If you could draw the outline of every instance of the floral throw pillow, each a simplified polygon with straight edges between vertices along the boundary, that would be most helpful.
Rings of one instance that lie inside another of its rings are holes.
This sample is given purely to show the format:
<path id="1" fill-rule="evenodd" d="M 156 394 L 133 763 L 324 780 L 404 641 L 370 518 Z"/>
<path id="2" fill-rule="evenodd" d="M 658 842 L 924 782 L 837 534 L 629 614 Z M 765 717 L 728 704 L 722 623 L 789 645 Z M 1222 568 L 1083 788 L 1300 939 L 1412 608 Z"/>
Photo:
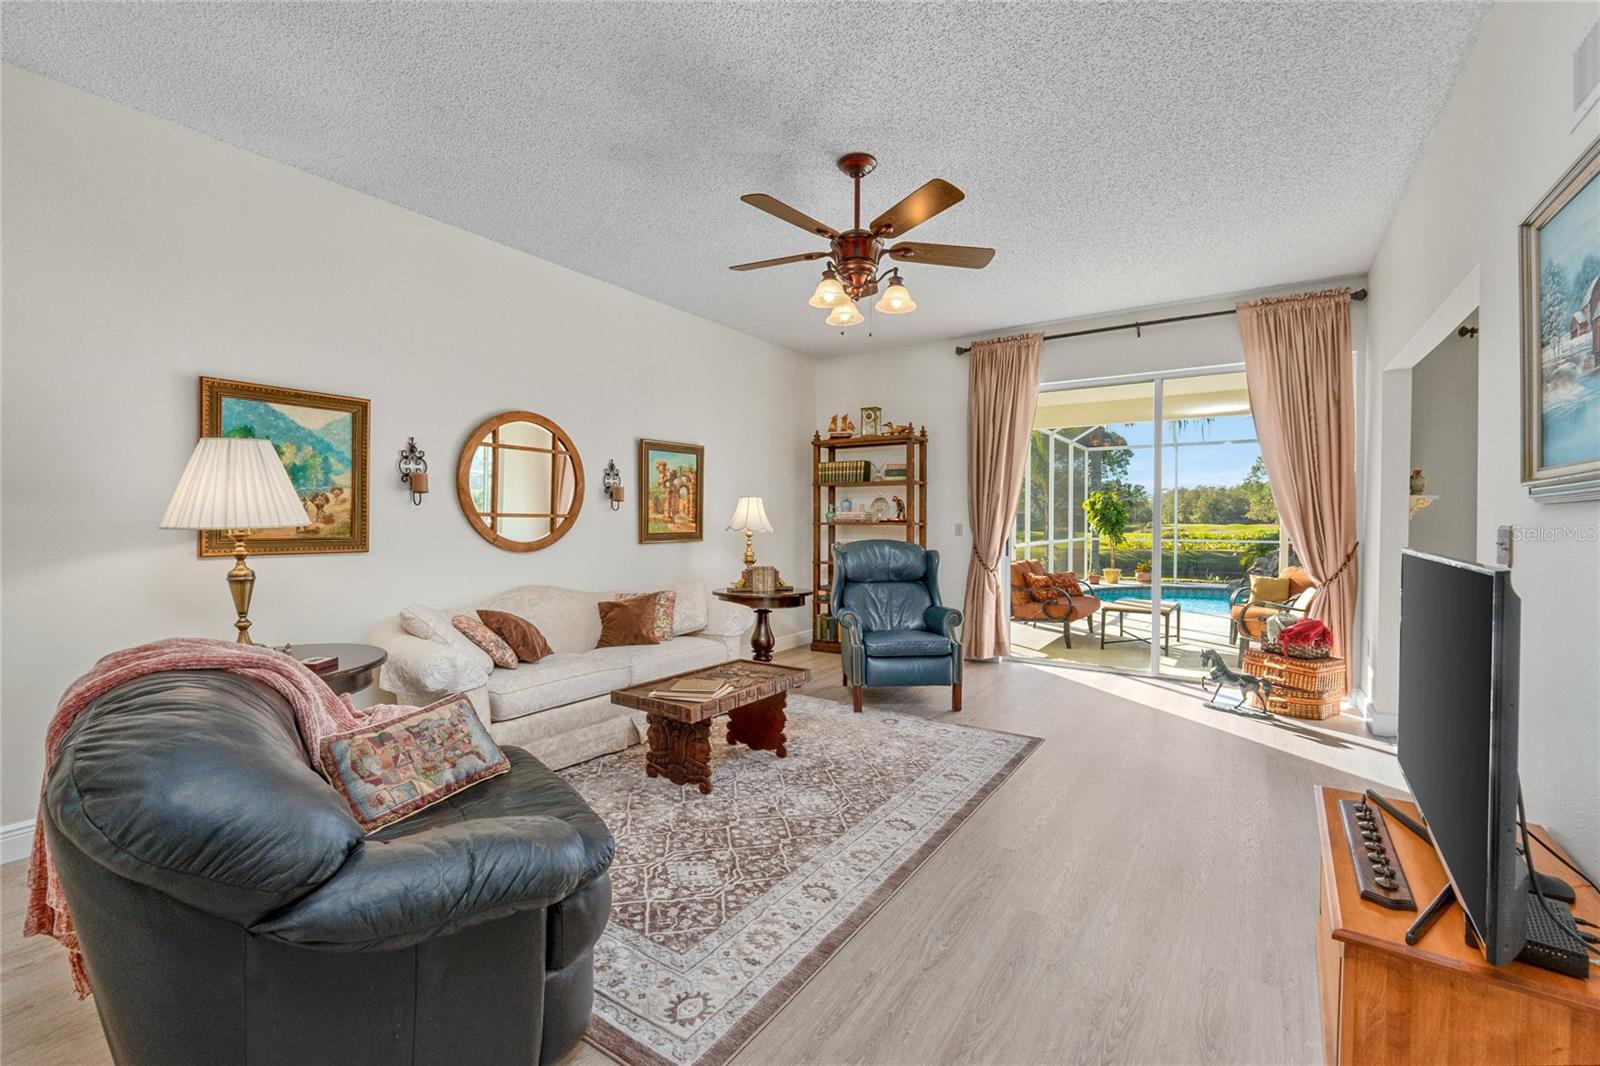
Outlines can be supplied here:
<path id="1" fill-rule="evenodd" d="M 323 737 L 318 746 L 318 770 L 347 801 L 353 817 L 369 835 L 471 786 L 510 770 L 510 762 L 490 737 L 466 697 L 458 694 L 394 719 Z"/>
<path id="2" fill-rule="evenodd" d="M 506 641 L 478 619 L 463 614 L 455 616 L 452 620 L 453 627 L 490 657 L 498 668 L 515 669 L 519 661 L 515 652 Z"/>
<path id="3" fill-rule="evenodd" d="M 1032 598 L 1040 602 L 1049 602 L 1059 599 L 1062 591 L 1056 587 L 1049 575 L 1039 574 L 1026 574 L 1024 577 L 1027 589 Z"/>
<path id="4" fill-rule="evenodd" d="M 1050 573 L 1046 575 L 1056 586 L 1062 589 L 1070 596 L 1082 596 L 1084 592 L 1074 571 Z"/>

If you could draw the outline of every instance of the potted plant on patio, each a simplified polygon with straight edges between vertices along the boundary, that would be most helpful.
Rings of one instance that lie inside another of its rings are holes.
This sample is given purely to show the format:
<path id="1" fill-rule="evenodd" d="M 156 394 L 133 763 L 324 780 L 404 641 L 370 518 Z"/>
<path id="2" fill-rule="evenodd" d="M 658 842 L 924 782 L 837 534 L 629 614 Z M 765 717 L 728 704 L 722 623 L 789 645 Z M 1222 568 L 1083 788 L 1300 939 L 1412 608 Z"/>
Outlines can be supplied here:
<path id="1" fill-rule="evenodd" d="M 1140 560 L 1135 567 L 1135 576 L 1137 581 L 1143 584 L 1151 584 L 1151 579 L 1152 563 L 1148 560 Z"/>
<path id="2" fill-rule="evenodd" d="M 1126 507 L 1114 489 L 1102 489 L 1090 494 L 1082 503 L 1088 524 L 1103 541 L 1108 549 L 1112 565 L 1101 570 L 1106 585 L 1115 585 L 1121 581 L 1121 571 L 1116 565 L 1116 550 L 1126 543 L 1126 530 L 1129 517 Z"/>

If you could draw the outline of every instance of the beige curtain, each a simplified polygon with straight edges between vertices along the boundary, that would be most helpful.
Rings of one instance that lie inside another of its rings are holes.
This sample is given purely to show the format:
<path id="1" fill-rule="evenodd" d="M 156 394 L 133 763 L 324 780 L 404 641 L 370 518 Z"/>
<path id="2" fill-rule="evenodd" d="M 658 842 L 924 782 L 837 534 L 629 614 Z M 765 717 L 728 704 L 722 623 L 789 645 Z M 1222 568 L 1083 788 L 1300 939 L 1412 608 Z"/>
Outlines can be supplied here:
<path id="1" fill-rule="evenodd" d="M 1041 335 L 1037 333 L 975 343 L 970 352 L 968 422 L 968 486 L 970 530 L 973 545 L 964 598 L 963 649 L 967 658 L 991 658 L 1009 652 L 1008 599 L 1002 593 L 1001 569 L 1007 540 L 1014 523 L 1037 403 Z"/>
<path id="2" fill-rule="evenodd" d="M 1348 657 L 1357 589 L 1354 403 L 1349 289 L 1239 303 L 1237 308 L 1252 412 L 1263 458 L 1282 524 L 1297 555 L 1320 590 L 1310 612 L 1332 630 L 1334 654 Z"/>

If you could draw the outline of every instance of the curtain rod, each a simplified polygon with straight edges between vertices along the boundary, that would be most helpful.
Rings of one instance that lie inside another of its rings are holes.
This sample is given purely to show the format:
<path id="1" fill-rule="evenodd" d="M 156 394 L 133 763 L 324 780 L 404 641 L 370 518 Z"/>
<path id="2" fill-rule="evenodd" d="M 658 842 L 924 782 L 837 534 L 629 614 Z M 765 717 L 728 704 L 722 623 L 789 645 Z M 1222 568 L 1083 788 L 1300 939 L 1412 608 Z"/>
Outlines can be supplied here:
<path id="1" fill-rule="evenodd" d="M 1050 341 L 1131 329 L 1140 335 L 1143 327 L 1235 315 L 1236 307 L 1224 310 L 1168 317 L 1146 321 L 1135 321 L 1130 323 L 1045 335 L 1042 340 Z M 1368 294 L 1367 289 L 1363 288 L 1351 292 L 1352 301 L 1364 301 Z M 966 356 L 971 350 L 971 346 L 959 346 L 954 349 L 957 356 Z"/>

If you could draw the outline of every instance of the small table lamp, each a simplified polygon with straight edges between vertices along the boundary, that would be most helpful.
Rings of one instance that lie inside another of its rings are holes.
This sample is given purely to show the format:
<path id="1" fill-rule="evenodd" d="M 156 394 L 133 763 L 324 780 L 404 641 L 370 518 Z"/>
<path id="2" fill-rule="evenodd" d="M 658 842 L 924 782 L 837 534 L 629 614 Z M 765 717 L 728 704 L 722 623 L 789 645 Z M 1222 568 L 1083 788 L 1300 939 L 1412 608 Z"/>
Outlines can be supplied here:
<path id="1" fill-rule="evenodd" d="M 271 442 L 260 438 L 205 437 L 197 443 L 159 526 L 164 529 L 223 530 L 234 540 L 235 565 L 226 576 L 237 613 L 237 643 L 250 644 L 248 611 L 256 575 L 246 564 L 245 538 L 251 530 L 296 527 L 307 524 L 307 513 Z"/>
<path id="2" fill-rule="evenodd" d="M 754 565 L 757 560 L 753 550 L 753 534 L 757 532 L 766 533 L 774 532 L 765 512 L 763 499 L 759 497 L 740 497 L 728 527 L 728 531 L 743 532 L 746 538 L 746 545 L 742 562 L 747 567 Z"/>

